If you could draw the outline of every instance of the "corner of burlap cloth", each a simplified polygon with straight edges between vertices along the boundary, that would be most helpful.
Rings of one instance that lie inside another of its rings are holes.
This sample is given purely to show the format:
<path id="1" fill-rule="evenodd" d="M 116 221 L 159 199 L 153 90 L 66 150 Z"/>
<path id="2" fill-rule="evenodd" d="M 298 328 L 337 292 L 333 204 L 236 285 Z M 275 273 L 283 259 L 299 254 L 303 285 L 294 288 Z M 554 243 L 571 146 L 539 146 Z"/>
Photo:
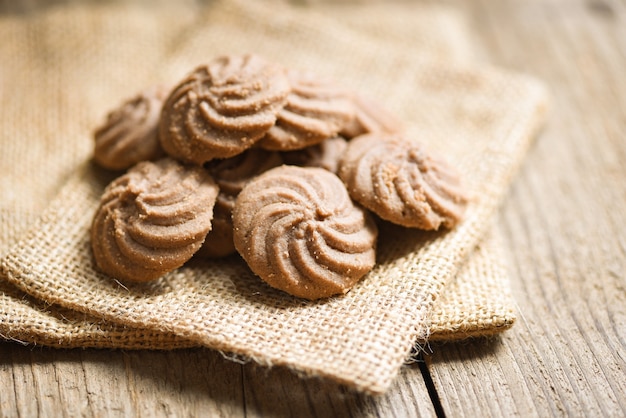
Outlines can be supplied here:
<path id="1" fill-rule="evenodd" d="M 301 12 L 283 5 L 280 13 L 265 5 L 228 2 L 215 4 L 189 22 L 186 14 L 176 35 L 168 39 L 158 27 L 173 18 L 171 13 L 149 15 L 114 9 L 98 9 L 98 17 L 83 6 L 42 17 L 55 23 L 44 32 L 58 57 L 49 58 L 62 69 L 72 90 L 64 100 L 83 105 L 81 113 L 58 116 L 53 127 L 46 126 L 48 136 L 55 128 L 73 138 L 84 138 L 82 148 L 72 154 L 77 162 L 88 158 L 86 142 L 92 125 L 117 95 L 122 96 L 129 86 L 155 82 L 173 83 L 195 65 L 221 53 L 254 51 L 293 67 L 313 68 L 371 96 L 384 98 L 383 102 L 408 122 L 410 133 L 450 159 L 460 170 L 473 197 L 462 225 L 447 233 L 426 233 L 387 225 L 381 229 L 377 267 L 347 295 L 320 302 L 299 301 L 263 285 L 236 256 L 220 261 L 196 260 L 149 285 L 123 286 L 93 269 L 88 230 L 102 190 L 110 177 L 86 161 L 71 175 L 62 190 L 24 237 L 2 259 L 2 274 L 17 290 L 1 288 L 0 309 L 26 293 L 41 302 L 27 300 L 28 312 L 44 312 L 46 306 L 70 310 L 78 321 L 69 323 L 74 330 L 85 313 L 106 333 L 109 322 L 135 331 L 138 339 L 146 329 L 155 334 L 146 338 L 165 338 L 171 346 L 197 344 L 240 355 L 266 365 L 283 365 L 310 375 L 325 376 L 362 391 L 379 394 L 387 389 L 416 340 L 441 335 L 448 339 L 458 335 L 485 334 L 511 325 L 514 315 L 505 300 L 496 328 L 490 325 L 480 306 L 489 306 L 494 289 L 499 298 L 506 275 L 489 239 L 477 247 L 487 232 L 514 173 L 545 114 L 546 95 L 542 85 L 530 78 L 483 66 L 434 60 L 424 54 L 407 54 L 407 42 L 378 40 L 358 31 L 358 22 L 345 28 L 326 16 Z M 76 33 L 91 34 L 92 40 L 66 39 L 68 26 L 56 33 L 57 25 L 69 18 Z M 120 42 L 120 25 L 138 42 L 111 46 L 111 40 Z M 77 48 L 93 54 L 73 62 Z M 103 49 L 92 48 L 95 35 L 102 36 Z M 26 56 L 23 61 L 43 64 L 38 56 Z M 109 90 L 98 84 L 101 76 L 114 78 L 103 83 Z M 68 322 L 52 322 L 60 330 Z M 443 292 L 447 283 L 455 293 Z M 50 310 L 46 318 L 56 317 Z"/>

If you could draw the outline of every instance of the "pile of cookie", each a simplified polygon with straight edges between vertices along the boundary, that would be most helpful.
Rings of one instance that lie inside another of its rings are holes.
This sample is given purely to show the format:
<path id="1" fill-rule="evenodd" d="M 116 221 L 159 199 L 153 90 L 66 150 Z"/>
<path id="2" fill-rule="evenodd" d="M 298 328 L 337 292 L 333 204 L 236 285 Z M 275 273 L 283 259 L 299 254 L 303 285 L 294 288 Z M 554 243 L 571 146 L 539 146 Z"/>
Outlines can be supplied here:
<path id="1" fill-rule="evenodd" d="M 91 228 L 91 242 L 97 269 L 121 281 L 144 282 L 154 280 L 186 263 L 192 256 L 216 258 L 238 253 L 254 273 L 271 286 L 297 297 L 313 300 L 345 293 L 375 266 L 379 219 L 407 227 L 429 230 L 452 227 L 460 221 L 467 201 L 457 173 L 441 159 L 430 155 L 422 144 L 405 136 L 400 122 L 377 104 L 310 72 L 287 69 L 253 54 L 221 56 L 197 68 L 173 88 L 154 87 L 123 103 L 119 108 L 109 113 L 104 124 L 95 132 L 94 161 L 106 169 L 124 171 L 105 188 Z"/>

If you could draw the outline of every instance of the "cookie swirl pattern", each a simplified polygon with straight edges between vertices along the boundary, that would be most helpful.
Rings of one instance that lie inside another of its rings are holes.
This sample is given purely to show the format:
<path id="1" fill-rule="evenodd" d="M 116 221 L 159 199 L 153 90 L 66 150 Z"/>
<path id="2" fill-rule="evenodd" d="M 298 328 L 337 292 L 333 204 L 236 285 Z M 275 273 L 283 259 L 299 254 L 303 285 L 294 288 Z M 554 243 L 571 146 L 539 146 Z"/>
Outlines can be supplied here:
<path id="1" fill-rule="evenodd" d="M 285 106 L 278 112 L 276 124 L 270 128 L 264 138 L 260 140 L 259 145 L 265 149 L 286 151 L 301 149 L 318 143 L 334 136 L 354 117 L 354 109 L 347 93 L 329 80 L 323 79 L 311 73 L 292 70 L 287 73 L 291 87 L 291 91 L 287 97 Z"/>
<path id="2" fill-rule="evenodd" d="M 211 227 L 213 208 L 218 191 L 217 185 L 203 168 L 195 166 L 185 166 L 167 157 L 156 162 L 141 162 L 108 185 L 102 196 L 100 205 L 94 216 L 91 231 L 91 242 L 96 265 L 100 270 L 116 279 L 139 282 L 151 281 L 184 264 L 199 249 Z"/>
<path id="3" fill-rule="evenodd" d="M 155 86 L 140 93 L 136 96 L 126 101 L 118 108 L 108 114 L 105 123 L 96 130 L 94 134 L 95 143 L 94 160 L 102 167 L 113 170 L 124 170 L 139 162 L 157 159 L 165 155 L 157 136 L 159 120 L 163 103 L 167 94 L 166 90 L 160 86 Z"/>
<path id="4" fill-rule="evenodd" d="M 227 158 L 243 152 L 257 142 L 275 123 L 278 110 L 283 106 L 290 89 L 285 70 L 280 66 L 269 63 L 255 55 L 231 55 L 220 57 L 196 69 L 172 91 L 164 106 L 159 128 L 161 143 L 166 152 L 173 157 L 188 162 L 199 164 L 217 158 Z"/>
<path id="5" fill-rule="evenodd" d="M 312 300 L 345 293 L 374 266 L 377 228 L 371 216 L 364 210 L 352 202 L 345 187 L 337 176 L 323 169 L 306 167 L 282 166 L 268 171 L 248 183 L 238 196 L 233 212 L 234 240 L 235 246 L 252 270 L 271 286 L 298 297 Z"/>
<path id="6" fill-rule="evenodd" d="M 384 219 L 403 226 L 428 230 L 438 230 L 441 226 L 450 228 L 459 222 L 462 217 L 467 201 L 467 197 L 462 187 L 458 173 L 444 161 L 430 155 L 421 144 L 396 135 L 368 134 L 351 140 L 340 164 L 339 175 L 344 182 L 352 198 Z"/>

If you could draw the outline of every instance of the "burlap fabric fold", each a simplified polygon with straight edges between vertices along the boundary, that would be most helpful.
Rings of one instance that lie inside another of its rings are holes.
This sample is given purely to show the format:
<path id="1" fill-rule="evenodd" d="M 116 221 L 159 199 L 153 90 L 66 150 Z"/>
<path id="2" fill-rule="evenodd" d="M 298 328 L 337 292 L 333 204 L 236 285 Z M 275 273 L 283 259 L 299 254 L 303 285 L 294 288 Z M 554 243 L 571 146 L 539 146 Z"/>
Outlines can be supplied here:
<path id="1" fill-rule="evenodd" d="M 91 150 L 91 139 L 86 137 L 82 118 L 73 115 L 79 106 L 73 106 L 72 122 L 56 123 L 57 135 L 49 135 L 50 128 L 44 125 L 19 125 L 20 118 L 3 118 L 3 125 L 13 134 L 0 137 L 5 153 L 0 156 L 3 169 L 3 199 L 0 205 L 0 255 L 4 253 L 43 208 L 70 166 Z M 52 305 L 30 297 L 6 282 L 0 281 L 0 337 L 28 344 L 41 344 L 56 347 L 99 347 L 167 349 L 194 344 L 174 335 L 123 326 Z M 391 7 L 387 5 L 371 5 L 367 7 L 334 6 L 323 10 L 345 25 L 380 41 L 404 46 L 415 54 L 443 62 L 467 62 L 473 56 L 469 33 L 461 16 L 450 8 L 402 4 Z M 483 251 L 485 257 L 471 257 L 472 269 L 467 265 L 447 287 L 444 297 L 437 302 L 431 318 L 430 340 L 493 334 L 511 326 L 515 318 L 507 292 L 506 282 L 501 260 L 493 251 Z M 41 34 L 62 26 L 69 34 L 82 32 L 83 23 L 76 26 L 76 22 L 91 15 L 93 10 L 60 8 L 30 19 L 3 20 L 5 38 L 16 42 L 4 44 L 15 52 L 25 42 L 24 49 L 38 49 Z M 46 95 L 51 96 L 63 94 L 67 64 L 45 65 L 47 60 L 27 58 L 29 73 L 4 78 L 5 86 L 33 79 L 39 79 L 46 83 Z M 151 15 L 151 20 L 168 24 L 170 37 L 192 22 L 189 4 L 184 4 L 171 15 L 171 10 Z M 118 19 L 124 10 L 116 9 L 100 10 L 99 21 L 118 20 L 123 33 L 128 33 L 127 25 L 135 21 L 134 12 L 131 19 Z M 22 89 L 21 107 L 11 106 L 14 110 L 39 109 L 29 105 L 38 95 L 36 90 Z M 106 30 L 98 35 L 92 32 L 87 40 L 96 46 L 102 45 L 102 39 L 112 36 Z M 46 167 L 32 172 L 38 175 L 25 184 L 23 171 L 29 167 Z M 55 121 L 68 115 L 67 106 L 50 113 L 50 120 Z M 11 138 L 25 135 L 29 141 L 19 148 Z M 9 62 L 15 69 L 27 66 L 13 55 Z M 457 282 L 468 284 L 466 292 L 456 293 Z M 56 150 L 52 157 L 39 151 L 40 146 Z M 58 49 L 59 40 L 53 39 L 45 49 Z M 69 35 L 57 32 L 56 36 L 71 39 Z M 64 136 L 82 139 L 65 141 Z M 488 241 L 481 248 L 493 245 Z M 467 278 L 466 270 L 474 275 Z M 16 183 L 21 186 L 16 194 Z M 475 286 L 481 291 L 471 291 Z M 56 73 L 54 81 L 48 81 Z M 139 27 L 146 29 L 145 23 Z"/>
<path id="2" fill-rule="evenodd" d="M 124 7 L 102 10 L 79 8 L 46 14 L 48 27 L 33 17 L 30 28 L 0 26 L 13 36 L 34 34 L 42 51 L 3 50 L 39 67 L 14 67 L 51 84 L 16 110 L 17 120 L 40 120 L 26 127 L 13 121 L 13 133 L 22 138 L 44 137 L 45 143 L 36 145 L 50 162 L 58 152 L 56 176 L 48 192 L 69 177 L 60 194 L 2 262 L 3 273 L 15 287 L 48 305 L 84 313 L 132 330 L 146 329 L 166 337 L 235 353 L 267 365 L 282 364 L 305 373 L 327 376 L 359 389 L 375 393 L 385 391 L 416 340 L 434 334 L 470 335 L 480 327 L 458 318 L 457 306 L 466 306 L 482 324 L 486 314 L 475 306 L 492 300 L 488 291 L 470 301 L 462 293 L 481 288 L 470 282 L 490 283 L 487 289 L 502 289 L 501 260 L 482 245 L 457 276 L 460 266 L 493 221 L 493 215 L 543 116 L 545 96 L 542 86 L 531 79 L 489 68 L 433 62 L 422 54 L 407 54 L 408 46 L 366 36 L 358 28 L 342 27 L 331 19 L 284 8 L 244 5 L 229 2 L 212 5 L 198 15 L 165 10 L 160 14 Z M 235 256 L 220 262 L 195 261 L 149 286 L 122 286 L 93 270 L 87 231 L 101 191 L 109 176 L 88 163 L 92 128 L 102 117 L 103 111 L 128 93 L 154 82 L 172 83 L 196 65 L 220 53 L 256 51 L 290 66 L 312 68 L 381 100 L 408 122 L 411 133 L 447 156 L 462 170 L 473 197 L 465 222 L 449 233 L 424 233 L 388 226 L 381 233 L 378 267 L 344 297 L 313 303 L 290 298 L 265 286 Z M 435 305 L 447 282 L 460 293 Z M 162 26 L 178 18 L 175 36 L 167 37 Z M 13 97 L 19 89 L 3 82 L 2 96 Z M 19 188 L 10 183 L 2 187 L 15 194 L 15 206 L 20 207 Z M 22 305 L 45 316 L 38 302 L 23 301 Z M 5 292 L 1 306 L 7 306 L 21 296 Z M 504 304 L 506 312 L 490 310 L 510 323 L 510 305 Z M 11 175 L 14 182 L 27 166 L 29 173 L 36 165 L 26 164 Z M 20 80 L 9 65 L 2 78 Z M 48 119 L 41 116 L 41 108 L 58 112 Z M 64 73 L 51 78 L 51 67 Z M 3 308 L 3 318 L 11 318 L 11 311 Z M 32 173 L 32 182 L 46 174 Z M 507 297 L 506 292 L 495 292 L 496 298 Z M 54 87 L 60 76 L 66 84 Z M 4 206 L 3 213 L 11 213 L 11 205 Z M 68 142 L 80 142 L 69 150 Z M 40 109 L 31 105 L 41 99 Z M 26 41 L 13 38 L 13 44 Z"/>

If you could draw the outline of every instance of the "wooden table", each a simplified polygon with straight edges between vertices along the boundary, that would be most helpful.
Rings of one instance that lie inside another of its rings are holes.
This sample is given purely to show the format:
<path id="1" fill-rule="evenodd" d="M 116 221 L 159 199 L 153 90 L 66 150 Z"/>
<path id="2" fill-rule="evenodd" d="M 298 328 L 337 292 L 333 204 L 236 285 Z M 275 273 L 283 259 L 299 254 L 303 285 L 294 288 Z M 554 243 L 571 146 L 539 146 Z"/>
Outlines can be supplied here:
<path id="1" fill-rule="evenodd" d="M 548 126 L 533 147 L 502 208 L 499 226 L 505 234 L 514 294 L 519 306 L 519 323 L 499 338 L 430 346 L 422 361 L 405 367 L 388 394 L 374 398 L 356 394 L 328 382 L 301 379 L 285 370 L 264 368 L 225 360 L 219 353 L 201 348 L 168 352 L 88 350 L 55 350 L 23 347 L 13 343 L 0 343 L 0 416 L 301 416 L 588 416 L 626 416 L 626 4 L 623 0 L 449 1 L 467 15 L 484 50 L 485 59 L 500 66 L 525 72 L 545 80 L 553 93 L 553 110 Z M 39 2 L 2 3 L 3 8 L 27 8 Z"/>

